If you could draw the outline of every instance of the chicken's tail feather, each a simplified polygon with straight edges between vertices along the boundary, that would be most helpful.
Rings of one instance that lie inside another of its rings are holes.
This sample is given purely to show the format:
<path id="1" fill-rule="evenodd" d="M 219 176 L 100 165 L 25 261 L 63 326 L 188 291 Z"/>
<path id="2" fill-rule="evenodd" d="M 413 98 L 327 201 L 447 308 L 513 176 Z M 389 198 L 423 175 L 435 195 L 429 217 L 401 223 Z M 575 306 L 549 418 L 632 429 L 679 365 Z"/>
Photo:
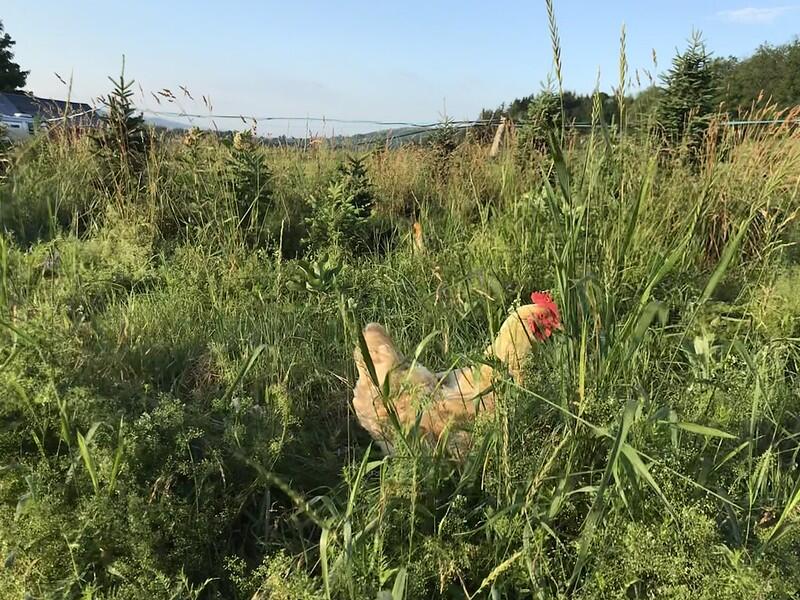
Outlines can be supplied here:
<path id="1" fill-rule="evenodd" d="M 376 323 L 370 323 L 363 330 L 362 334 L 363 338 L 355 348 L 354 357 L 360 378 L 370 381 L 375 386 L 380 388 L 391 371 L 402 362 L 403 358 L 397 351 L 391 338 L 382 325 Z M 362 351 L 362 344 L 368 352 L 371 362 L 370 366 L 366 361 Z"/>

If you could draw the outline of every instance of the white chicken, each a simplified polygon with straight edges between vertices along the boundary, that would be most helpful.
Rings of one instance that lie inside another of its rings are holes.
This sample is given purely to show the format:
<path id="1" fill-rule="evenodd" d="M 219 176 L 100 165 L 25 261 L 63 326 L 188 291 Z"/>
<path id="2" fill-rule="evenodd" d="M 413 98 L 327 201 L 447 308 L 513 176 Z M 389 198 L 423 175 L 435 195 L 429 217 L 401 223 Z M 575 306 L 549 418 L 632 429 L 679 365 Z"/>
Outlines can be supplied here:
<path id="1" fill-rule="evenodd" d="M 359 377 L 354 390 L 353 405 L 357 419 L 386 453 L 392 453 L 392 428 L 390 424 L 390 413 L 394 412 L 401 427 L 406 431 L 418 421 L 421 434 L 435 444 L 446 430 L 451 430 L 450 445 L 460 455 L 469 444 L 469 436 L 463 430 L 463 425 L 474 419 L 480 411 L 492 411 L 494 407 L 493 382 L 501 375 L 488 364 L 435 373 L 418 364 L 410 364 L 398 350 L 384 327 L 376 323 L 370 323 L 362 331 L 374 370 L 375 382 L 357 345 L 354 355 Z M 549 338 L 554 330 L 560 328 L 559 310 L 548 293 L 534 292 L 531 297 L 533 303 L 518 307 L 507 317 L 494 341 L 485 351 L 486 357 L 499 360 L 516 382 L 520 380 L 522 363 L 535 341 L 543 342 Z"/>

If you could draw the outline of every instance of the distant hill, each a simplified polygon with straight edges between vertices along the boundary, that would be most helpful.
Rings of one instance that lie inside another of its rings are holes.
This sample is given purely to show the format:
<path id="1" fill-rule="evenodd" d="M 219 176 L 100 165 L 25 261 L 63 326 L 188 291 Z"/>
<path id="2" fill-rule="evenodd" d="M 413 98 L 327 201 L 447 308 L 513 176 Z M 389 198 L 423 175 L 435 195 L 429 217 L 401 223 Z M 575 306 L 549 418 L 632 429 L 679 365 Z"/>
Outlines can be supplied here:
<path id="1" fill-rule="evenodd" d="M 403 145 L 414 143 L 422 143 L 431 135 L 432 129 L 426 128 L 404 127 L 403 128 L 379 130 L 377 131 L 346 136 L 337 136 L 331 140 L 334 145 L 338 147 L 353 147 L 383 145 L 388 143 L 389 147 L 397 147 Z"/>
<path id="2" fill-rule="evenodd" d="M 171 130 L 186 130 L 190 129 L 190 126 L 186 124 L 161 117 L 143 114 L 144 122 L 155 127 Z M 96 110 L 97 114 L 102 116 L 106 114 L 105 108 L 101 107 Z"/>
<path id="3" fill-rule="evenodd" d="M 173 130 L 186 130 L 190 129 L 190 126 L 184 123 L 167 119 L 161 117 L 144 115 L 145 122 L 153 126 Z"/>
<path id="4" fill-rule="evenodd" d="M 378 146 L 383 146 L 387 144 L 391 148 L 396 148 L 404 145 L 424 143 L 432 134 L 434 130 L 429 128 L 406 127 L 397 129 L 388 129 L 371 132 L 348 135 L 340 135 L 324 138 L 327 144 L 333 147 L 342 149 L 363 150 Z M 281 146 L 304 147 L 313 141 L 309 138 L 278 136 L 276 137 L 264 137 L 260 138 L 263 144 L 270 146 Z M 232 136 L 235 132 L 229 131 L 220 131 L 219 134 L 225 136 Z"/>
<path id="5" fill-rule="evenodd" d="M 358 150 L 365 150 L 373 147 L 386 145 L 390 148 L 397 148 L 405 145 L 426 143 L 435 132 L 437 128 L 409 127 L 403 127 L 395 129 L 386 129 L 363 133 L 348 135 L 340 135 L 325 138 L 326 144 L 334 148 Z M 259 136 L 260 142 L 267 146 L 305 147 L 317 138 L 290 137 L 282 135 L 280 136 Z M 151 125 L 178 132 L 190 129 L 190 125 L 158 117 L 145 116 L 145 121 Z M 237 130 L 215 130 L 218 135 L 223 138 L 232 138 Z M 206 126 L 200 128 L 209 130 Z"/>

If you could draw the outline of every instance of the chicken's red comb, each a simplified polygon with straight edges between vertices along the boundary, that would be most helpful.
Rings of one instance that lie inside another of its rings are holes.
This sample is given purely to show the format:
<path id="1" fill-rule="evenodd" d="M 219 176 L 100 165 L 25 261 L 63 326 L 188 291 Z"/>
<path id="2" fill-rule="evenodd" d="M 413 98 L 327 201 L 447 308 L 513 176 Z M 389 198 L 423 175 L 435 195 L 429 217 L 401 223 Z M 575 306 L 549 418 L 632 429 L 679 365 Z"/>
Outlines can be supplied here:
<path id="1" fill-rule="evenodd" d="M 551 295 L 547 292 L 543 291 L 534 291 L 531 295 L 531 300 L 534 304 L 545 305 L 555 305 Z"/>

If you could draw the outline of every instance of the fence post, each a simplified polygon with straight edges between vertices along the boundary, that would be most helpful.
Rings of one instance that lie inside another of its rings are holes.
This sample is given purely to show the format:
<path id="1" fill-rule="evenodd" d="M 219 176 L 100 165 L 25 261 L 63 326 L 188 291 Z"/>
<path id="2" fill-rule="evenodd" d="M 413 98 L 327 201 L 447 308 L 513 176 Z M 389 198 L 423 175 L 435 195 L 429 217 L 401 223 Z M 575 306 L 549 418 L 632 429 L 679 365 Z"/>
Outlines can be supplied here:
<path id="1" fill-rule="evenodd" d="M 491 148 L 489 154 L 489 158 L 494 158 L 499 152 L 500 145 L 506 128 L 506 117 L 503 116 L 499 125 L 496 131 Z"/>

